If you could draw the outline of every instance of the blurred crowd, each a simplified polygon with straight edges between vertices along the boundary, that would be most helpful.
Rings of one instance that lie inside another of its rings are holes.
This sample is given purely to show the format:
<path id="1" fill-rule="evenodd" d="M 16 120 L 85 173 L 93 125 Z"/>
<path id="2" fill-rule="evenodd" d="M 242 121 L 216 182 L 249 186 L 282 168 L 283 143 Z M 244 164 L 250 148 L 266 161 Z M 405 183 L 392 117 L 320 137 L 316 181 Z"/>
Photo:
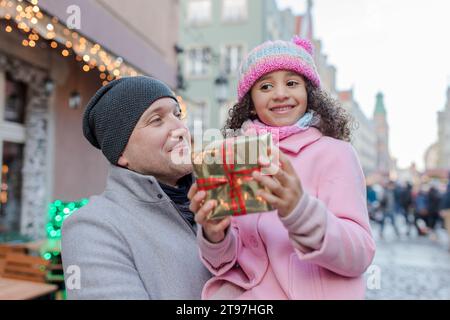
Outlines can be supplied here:
<path id="1" fill-rule="evenodd" d="M 438 181 L 434 181 L 414 186 L 408 182 L 405 183 L 393 181 L 388 181 L 382 184 L 367 184 L 367 202 L 370 219 L 380 224 L 379 233 L 380 238 L 383 238 L 386 221 L 391 223 L 397 236 L 400 237 L 400 233 L 396 221 L 398 216 L 403 217 L 407 227 L 406 235 L 411 236 L 413 228 L 418 236 L 428 236 L 433 240 L 437 240 L 437 235 L 436 230 L 439 228 L 445 228 L 450 235 L 450 176 L 446 185 Z"/>

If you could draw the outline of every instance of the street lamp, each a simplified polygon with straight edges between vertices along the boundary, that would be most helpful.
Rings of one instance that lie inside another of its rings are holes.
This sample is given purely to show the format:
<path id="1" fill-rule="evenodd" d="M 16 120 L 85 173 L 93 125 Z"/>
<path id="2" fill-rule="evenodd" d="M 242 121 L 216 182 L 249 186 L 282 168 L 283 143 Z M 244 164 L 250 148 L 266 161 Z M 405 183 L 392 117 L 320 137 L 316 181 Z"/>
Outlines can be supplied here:
<path id="1" fill-rule="evenodd" d="M 55 85 L 53 81 L 50 77 L 46 77 L 44 81 L 44 85 L 45 91 L 47 95 L 51 95 L 55 87 Z"/>
<path id="2" fill-rule="evenodd" d="M 79 92 L 77 91 L 73 91 L 70 96 L 69 99 L 69 108 L 74 109 L 76 109 L 80 107 L 81 103 L 81 96 Z"/>

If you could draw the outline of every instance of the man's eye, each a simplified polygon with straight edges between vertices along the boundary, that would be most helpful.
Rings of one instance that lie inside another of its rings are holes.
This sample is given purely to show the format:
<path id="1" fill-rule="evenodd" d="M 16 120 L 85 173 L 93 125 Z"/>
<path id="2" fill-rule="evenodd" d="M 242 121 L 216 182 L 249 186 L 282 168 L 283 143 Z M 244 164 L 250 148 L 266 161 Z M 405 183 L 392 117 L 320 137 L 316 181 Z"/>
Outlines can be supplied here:
<path id="1" fill-rule="evenodd" d="M 160 122 L 161 120 L 162 122 L 162 119 L 158 117 L 159 118 L 154 118 L 150 120 L 150 124 L 155 124 Z"/>

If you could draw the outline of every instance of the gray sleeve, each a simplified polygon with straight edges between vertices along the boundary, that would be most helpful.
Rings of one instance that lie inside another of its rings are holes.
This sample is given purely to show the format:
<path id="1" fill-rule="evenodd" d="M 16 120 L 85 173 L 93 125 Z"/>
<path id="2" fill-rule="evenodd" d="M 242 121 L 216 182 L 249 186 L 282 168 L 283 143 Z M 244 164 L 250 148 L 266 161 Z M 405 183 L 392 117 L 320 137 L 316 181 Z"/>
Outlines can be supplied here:
<path id="1" fill-rule="evenodd" d="M 149 295 L 142 282 L 134 264 L 131 252 L 126 243 L 113 225 L 103 220 L 93 212 L 77 212 L 64 221 L 62 232 L 62 258 L 68 299 L 150 299 Z M 93 213 L 92 215 L 85 215 L 85 213 Z"/>

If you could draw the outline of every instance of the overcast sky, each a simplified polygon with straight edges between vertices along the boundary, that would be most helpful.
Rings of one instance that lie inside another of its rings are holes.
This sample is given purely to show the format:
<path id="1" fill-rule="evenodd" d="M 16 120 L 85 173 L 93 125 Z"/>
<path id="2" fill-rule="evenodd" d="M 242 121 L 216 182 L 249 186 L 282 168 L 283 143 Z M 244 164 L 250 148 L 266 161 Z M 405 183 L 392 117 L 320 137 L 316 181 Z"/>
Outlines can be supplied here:
<path id="1" fill-rule="evenodd" d="M 315 33 L 315 37 L 322 40 L 324 53 L 328 56 L 329 62 L 337 68 L 337 85 L 339 90 L 349 89 L 353 86 L 356 99 L 366 115 L 372 116 L 375 104 L 375 95 L 379 90 L 384 93 L 390 128 L 390 148 L 392 156 L 398 159 L 398 165 L 404 168 L 414 161 L 421 170 L 424 166 L 423 157 L 426 148 L 437 140 L 437 112 L 445 107 L 447 85 L 450 85 L 450 0 L 314 0 L 313 10 Z M 302 14 L 305 10 L 307 0 L 277 0 L 280 8 L 291 7 L 295 13 Z"/>

